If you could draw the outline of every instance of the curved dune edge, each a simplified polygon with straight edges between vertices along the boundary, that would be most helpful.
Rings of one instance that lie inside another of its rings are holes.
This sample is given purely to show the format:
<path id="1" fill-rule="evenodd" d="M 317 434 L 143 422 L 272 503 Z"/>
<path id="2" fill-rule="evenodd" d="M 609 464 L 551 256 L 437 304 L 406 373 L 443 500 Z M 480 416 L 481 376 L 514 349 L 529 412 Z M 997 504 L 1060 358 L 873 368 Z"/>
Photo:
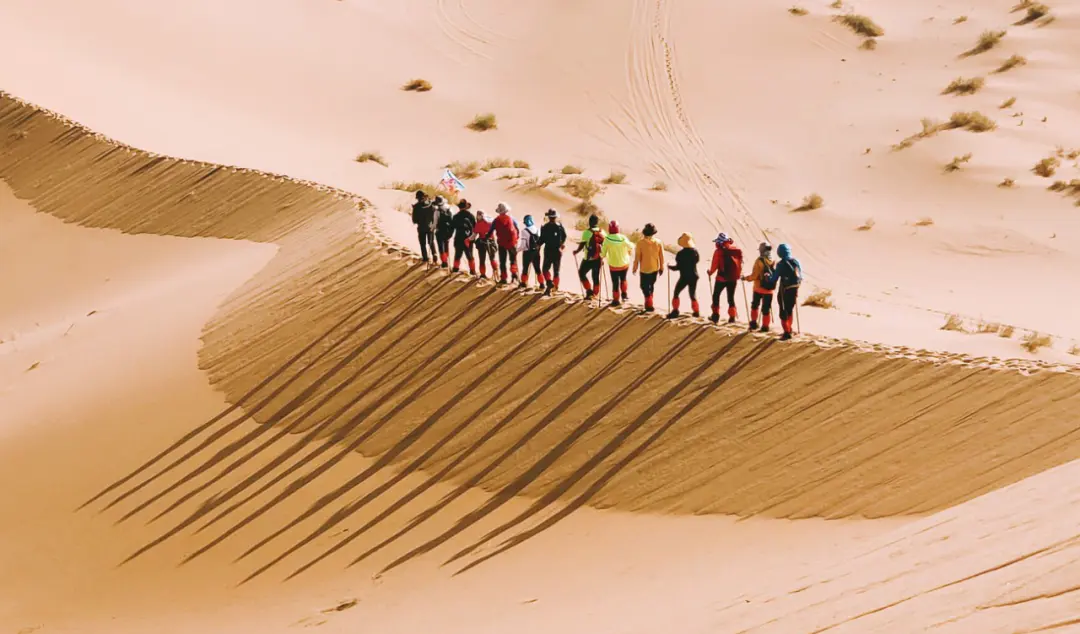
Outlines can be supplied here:
<path id="1" fill-rule="evenodd" d="M 680 326 L 627 313 L 591 310 L 579 302 L 522 297 L 428 270 L 380 237 L 362 198 L 337 189 L 256 171 L 167 158 L 127 147 L 6 94 L 0 94 L 0 176 L 38 209 L 79 225 L 180 236 L 207 236 L 276 243 L 280 250 L 270 264 L 226 301 L 204 331 L 201 366 L 232 403 L 260 423 L 227 447 L 218 441 L 245 421 L 192 421 L 192 433 L 145 468 L 109 490 L 116 492 L 167 473 L 228 472 L 291 433 L 296 441 L 244 484 L 207 499 L 198 514 L 264 512 L 286 492 L 322 476 L 350 450 L 377 458 L 372 466 L 315 503 L 315 511 L 340 507 L 325 532 L 390 489 L 381 487 L 357 500 L 355 493 L 377 471 L 391 464 L 401 477 L 419 472 L 431 476 L 413 494 L 444 480 L 460 486 L 429 517 L 473 486 L 495 494 L 450 530 L 465 530 L 517 495 L 535 498 L 533 507 L 489 536 L 506 536 L 555 507 L 552 523 L 582 505 L 680 513 L 721 513 L 789 518 L 905 515 L 935 512 L 1080 457 L 1072 416 L 1080 400 L 1075 370 L 1027 362 L 1004 364 L 808 337 L 791 345 L 725 329 Z"/>

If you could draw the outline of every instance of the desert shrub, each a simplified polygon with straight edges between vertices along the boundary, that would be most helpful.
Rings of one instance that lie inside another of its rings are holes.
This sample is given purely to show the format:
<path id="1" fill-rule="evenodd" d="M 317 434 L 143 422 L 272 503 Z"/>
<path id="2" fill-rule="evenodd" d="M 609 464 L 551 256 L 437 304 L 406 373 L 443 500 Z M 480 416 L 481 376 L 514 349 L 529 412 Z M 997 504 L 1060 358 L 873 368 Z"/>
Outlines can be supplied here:
<path id="1" fill-rule="evenodd" d="M 788 12 L 794 15 L 799 16 L 803 16 L 808 14 L 808 11 L 804 8 L 796 6 L 793 6 L 788 9 Z"/>
<path id="2" fill-rule="evenodd" d="M 826 309 L 830 309 L 834 307 L 834 303 L 832 300 L 832 291 L 828 289 L 819 289 L 808 296 L 801 305 Z"/>
<path id="3" fill-rule="evenodd" d="M 1007 59 L 993 72 L 998 73 L 1003 73 L 1016 67 L 1025 65 L 1027 62 L 1026 58 L 1022 55 L 1014 54 Z"/>
<path id="4" fill-rule="evenodd" d="M 512 167 L 516 169 L 524 169 L 526 170 L 531 169 L 530 163 L 528 161 L 520 160 L 514 160 L 512 163 Z"/>
<path id="5" fill-rule="evenodd" d="M 1056 192 L 1060 192 L 1065 191 L 1068 187 L 1068 183 L 1062 180 L 1058 180 L 1048 186 L 1048 190 Z"/>
<path id="6" fill-rule="evenodd" d="M 645 237 L 642 231 L 636 228 L 628 237 L 631 242 L 636 245 L 639 241 Z"/>
<path id="7" fill-rule="evenodd" d="M 909 136 L 900 142 L 892 146 L 892 150 L 896 151 L 910 147 L 917 141 L 926 138 L 936 135 L 941 130 L 945 128 L 945 124 L 930 118 L 921 118 L 922 131 Z"/>
<path id="8" fill-rule="evenodd" d="M 863 224 L 856 227 L 856 231 L 869 231 L 877 224 L 873 218 L 868 218 Z"/>
<path id="9" fill-rule="evenodd" d="M 459 178 L 466 180 L 476 179 L 482 175 L 482 166 L 480 162 L 476 161 L 455 161 L 444 166 L 449 169 Z"/>
<path id="10" fill-rule="evenodd" d="M 1006 34 L 1006 31 L 997 31 L 987 30 L 982 33 L 977 40 L 975 45 L 970 49 L 961 54 L 961 57 L 969 57 L 986 52 L 997 46 Z"/>
<path id="11" fill-rule="evenodd" d="M 520 171 L 518 172 L 509 172 L 498 176 L 496 180 L 513 180 L 522 179 L 527 177 L 530 175 L 526 172 Z"/>
<path id="12" fill-rule="evenodd" d="M 560 170 L 562 175 L 578 175 L 583 173 L 583 168 L 571 164 L 567 164 Z"/>
<path id="13" fill-rule="evenodd" d="M 457 193 L 446 189 L 440 185 L 415 181 L 395 181 L 384 187 L 385 188 L 407 192 L 414 192 L 420 189 L 429 195 L 431 197 L 442 195 L 450 204 L 456 204 L 460 198 Z"/>
<path id="14" fill-rule="evenodd" d="M 681 248 L 677 244 L 665 243 L 664 246 L 664 250 L 672 254 L 677 254 Z"/>
<path id="15" fill-rule="evenodd" d="M 959 315 L 951 314 L 947 316 L 945 324 L 939 329 L 947 331 L 965 332 L 963 320 Z"/>
<path id="16" fill-rule="evenodd" d="M 979 112 L 971 111 L 969 112 L 960 111 L 952 113 L 949 120 L 945 125 L 946 129 L 965 129 L 974 132 L 979 133 L 993 130 L 997 127 L 995 122 L 986 116 Z"/>
<path id="17" fill-rule="evenodd" d="M 829 6 L 834 9 L 841 9 L 843 6 L 842 0 L 834 0 Z"/>
<path id="18" fill-rule="evenodd" d="M 426 80 L 417 78 L 410 80 L 401 88 L 406 91 L 425 92 L 432 90 L 432 84 Z"/>
<path id="19" fill-rule="evenodd" d="M 1013 24 L 1018 25 L 1025 25 L 1036 21 L 1048 15 L 1050 11 L 1049 7 L 1047 5 L 1039 3 L 1031 3 L 1027 8 L 1027 13 L 1022 19 Z"/>
<path id="20" fill-rule="evenodd" d="M 824 202 L 823 198 L 818 193 L 812 193 L 804 198 L 801 205 L 793 211 L 806 211 L 819 209 L 823 206 Z"/>
<path id="21" fill-rule="evenodd" d="M 605 178 L 603 182 L 606 184 L 624 184 L 626 181 L 627 175 L 624 173 L 616 171 L 612 171 L 607 178 Z"/>
<path id="22" fill-rule="evenodd" d="M 928 217 L 924 217 L 915 222 L 915 226 L 922 227 L 928 226 L 932 226 L 934 223 L 933 219 Z"/>
<path id="23" fill-rule="evenodd" d="M 1060 164 L 1059 158 L 1053 156 L 1040 159 L 1031 170 L 1036 174 L 1044 178 L 1048 178 L 1054 175 Z"/>
<path id="24" fill-rule="evenodd" d="M 998 187 L 1003 188 L 1011 188 L 1015 187 L 1015 182 L 1013 178 L 1005 177 L 998 185 Z"/>
<path id="25" fill-rule="evenodd" d="M 486 131 L 494 129 L 497 129 L 497 121 L 496 116 L 492 113 L 487 113 L 485 114 L 477 114 L 474 118 L 466 127 L 475 131 Z"/>
<path id="26" fill-rule="evenodd" d="M 846 15 L 835 16 L 835 20 L 843 24 L 856 33 L 868 37 L 879 37 L 885 34 L 884 29 L 878 25 L 871 19 L 865 16 L 854 14 L 844 14 Z"/>
<path id="27" fill-rule="evenodd" d="M 384 157 L 378 152 L 364 152 L 356 156 L 354 160 L 359 163 L 374 162 L 379 164 L 384 167 L 388 167 L 388 163 Z"/>
<path id="28" fill-rule="evenodd" d="M 1069 351 L 1069 355 L 1080 356 L 1080 345 L 1075 344 L 1070 347 Z"/>
<path id="29" fill-rule="evenodd" d="M 567 180 L 562 186 L 568 194 L 585 202 L 591 202 L 595 196 L 599 194 L 603 191 L 603 187 L 598 183 L 588 178 L 579 176 L 575 176 Z"/>
<path id="30" fill-rule="evenodd" d="M 961 169 L 961 165 L 970 161 L 972 157 L 971 153 L 964 154 L 966 155 L 954 157 L 944 168 L 946 172 L 953 172 Z"/>
<path id="31" fill-rule="evenodd" d="M 959 24 L 967 21 L 968 17 L 966 15 L 963 15 L 959 16 L 953 20 L 953 24 Z"/>
<path id="32" fill-rule="evenodd" d="M 1004 101 L 999 107 L 1001 109 L 1007 109 L 1012 107 L 1016 102 L 1016 98 L 1017 97 L 1013 96 Z"/>
<path id="33" fill-rule="evenodd" d="M 877 40 L 874 38 L 868 38 L 859 46 L 860 50 L 876 50 L 877 46 Z"/>
<path id="34" fill-rule="evenodd" d="M 1021 346 L 1029 352 L 1031 353 L 1035 353 L 1042 348 L 1052 346 L 1052 338 L 1047 335 L 1043 335 L 1037 332 L 1029 332 L 1023 339 Z"/>
<path id="35" fill-rule="evenodd" d="M 1015 330 L 1014 326 L 1008 325 L 1004 325 L 998 333 L 998 336 L 1002 338 L 1012 338 Z"/>
<path id="36" fill-rule="evenodd" d="M 968 78 L 958 77 L 951 82 L 942 92 L 942 94 L 947 94 L 970 95 L 976 93 L 984 86 L 985 82 L 984 78 L 980 77 Z"/>
<path id="37" fill-rule="evenodd" d="M 510 159 L 504 158 L 491 158 L 486 160 L 480 168 L 482 170 L 486 172 L 495 169 L 504 169 L 513 167 L 513 163 Z"/>
<path id="38" fill-rule="evenodd" d="M 653 191 L 667 191 L 668 187 L 667 182 L 660 180 L 656 180 L 650 189 Z"/>
<path id="39" fill-rule="evenodd" d="M 997 334 L 1002 328 L 1001 324 L 993 322 L 980 321 L 977 327 L 977 332 L 980 334 Z"/>

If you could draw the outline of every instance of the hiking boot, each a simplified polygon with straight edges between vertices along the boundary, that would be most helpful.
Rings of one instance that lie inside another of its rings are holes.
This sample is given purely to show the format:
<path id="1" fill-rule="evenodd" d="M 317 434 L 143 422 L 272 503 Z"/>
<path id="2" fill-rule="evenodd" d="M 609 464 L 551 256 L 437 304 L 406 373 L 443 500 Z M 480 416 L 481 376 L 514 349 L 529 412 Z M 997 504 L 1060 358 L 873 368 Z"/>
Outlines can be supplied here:
<path id="1" fill-rule="evenodd" d="M 501 279 L 496 282 L 496 285 L 501 286 L 507 285 L 507 281 Z"/>
<path id="2" fill-rule="evenodd" d="M 655 310 L 653 306 L 648 306 L 644 308 L 644 312 L 648 313 L 652 313 L 656 311 Z"/>
<path id="3" fill-rule="evenodd" d="M 486 273 L 483 274 L 480 274 L 479 278 L 485 280 L 489 279 Z"/>
<path id="4" fill-rule="evenodd" d="M 552 292 L 552 291 L 551 287 L 546 287 L 543 293 L 543 296 L 551 296 Z"/>
<path id="5" fill-rule="evenodd" d="M 763 333 L 767 333 L 770 332 L 770 328 L 767 326 L 764 326 L 764 325 L 760 327 L 759 332 Z"/>
<path id="6" fill-rule="evenodd" d="M 519 282 L 518 287 L 520 289 L 524 289 L 528 288 L 527 284 L 523 282 Z"/>
<path id="7" fill-rule="evenodd" d="M 749 330 L 753 331 L 758 329 L 758 325 L 756 321 L 750 321 L 749 324 Z"/>
<path id="8" fill-rule="evenodd" d="M 618 300 L 614 300 L 610 303 L 610 307 L 614 308 L 621 307 L 621 302 Z"/>
<path id="9" fill-rule="evenodd" d="M 734 316 L 730 316 L 728 319 L 727 323 L 729 324 L 733 324 L 736 323 L 736 319 Z"/>
<path id="10" fill-rule="evenodd" d="M 719 323 L 720 317 L 718 314 L 712 314 L 709 319 L 712 323 L 717 324 Z"/>
<path id="11" fill-rule="evenodd" d="M 445 269 L 449 268 L 448 267 L 448 263 L 444 262 L 440 264 L 440 268 Z"/>
<path id="12" fill-rule="evenodd" d="M 674 319 L 679 317 L 681 313 L 677 310 L 672 310 L 672 311 L 668 313 L 667 318 L 670 319 Z"/>
<path id="13" fill-rule="evenodd" d="M 589 290 L 590 291 L 586 291 L 584 298 L 586 301 L 591 300 L 594 296 L 594 295 L 593 291 Z"/>
<path id="14" fill-rule="evenodd" d="M 792 339 L 793 337 L 792 333 L 788 332 L 784 332 L 780 338 L 781 341 L 787 341 Z"/>
<path id="15" fill-rule="evenodd" d="M 692 316 L 696 318 L 700 318 L 700 312 L 698 311 L 693 311 L 692 314 Z"/>
<path id="16" fill-rule="evenodd" d="M 451 269 L 451 272 L 455 274 L 460 273 L 460 269 L 456 267 L 455 267 Z"/>

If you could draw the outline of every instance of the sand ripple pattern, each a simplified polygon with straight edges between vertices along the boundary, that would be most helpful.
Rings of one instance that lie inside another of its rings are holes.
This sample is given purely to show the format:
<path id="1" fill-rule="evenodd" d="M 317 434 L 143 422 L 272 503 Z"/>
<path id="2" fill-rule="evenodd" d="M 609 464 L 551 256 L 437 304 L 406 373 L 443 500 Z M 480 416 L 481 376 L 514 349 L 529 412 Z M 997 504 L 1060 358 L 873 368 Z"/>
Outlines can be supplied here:
<path id="1" fill-rule="evenodd" d="M 474 19 L 466 6 L 466 0 L 435 0 L 435 17 L 439 28 L 448 39 L 460 48 L 475 56 L 488 60 L 493 58 L 484 50 L 490 43 L 490 39 L 495 33 Z"/>
<path id="2" fill-rule="evenodd" d="M 583 505 L 668 513 L 720 513 L 788 518 L 907 515 L 936 512 L 1080 457 L 1080 435 L 1074 415 L 1080 405 L 1080 378 L 1033 363 L 1011 372 L 968 360 L 822 340 L 778 344 L 774 339 L 723 328 L 678 325 L 628 312 L 592 310 L 578 301 L 523 296 L 422 268 L 415 259 L 381 238 L 362 199 L 339 190 L 249 170 L 167 158 L 123 146 L 5 95 L 0 95 L 0 176 L 39 210 L 84 226 L 191 237 L 206 236 L 274 242 L 280 251 L 266 268 L 229 298 L 205 329 L 199 364 L 232 404 L 211 420 L 191 421 L 191 432 L 116 483 L 106 483 L 89 505 L 127 519 L 157 519 L 162 536 L 134 556 L 182 533 L 203 541 L 192 558 L 243 532 L 257 576 L 288 558 L 295 574 L 333 554 L 392 568 L 456 540 L 446 560 L 466 569 L 538 535 Z M 332 485 L 302 515 L 281 520 L 272 511 L 315 481 Z M 333 468 L 354 451 L 372 458 L 371 467 L 354 474 Z M 509 520 L 495 512 L 519 497 L 530 504 Z M 440 500 L 426 495 L 439 485 L 451 488 Z"/>

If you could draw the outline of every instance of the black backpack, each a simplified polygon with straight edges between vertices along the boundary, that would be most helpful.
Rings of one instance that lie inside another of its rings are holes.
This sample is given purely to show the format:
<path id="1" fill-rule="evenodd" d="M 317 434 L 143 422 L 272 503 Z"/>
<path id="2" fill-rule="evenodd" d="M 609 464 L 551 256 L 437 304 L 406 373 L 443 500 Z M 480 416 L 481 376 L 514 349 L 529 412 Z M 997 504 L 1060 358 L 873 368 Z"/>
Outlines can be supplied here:
<path id="1" fill-rule="evenodd" d="M 762 269 L 761 276 L 758 281 L 760 287 L 765 290 L 774 290 L 776 286 L 776 281 L 770 279 L 775 269 L 763 258 L 758 258 L 762 263 Z"/>

